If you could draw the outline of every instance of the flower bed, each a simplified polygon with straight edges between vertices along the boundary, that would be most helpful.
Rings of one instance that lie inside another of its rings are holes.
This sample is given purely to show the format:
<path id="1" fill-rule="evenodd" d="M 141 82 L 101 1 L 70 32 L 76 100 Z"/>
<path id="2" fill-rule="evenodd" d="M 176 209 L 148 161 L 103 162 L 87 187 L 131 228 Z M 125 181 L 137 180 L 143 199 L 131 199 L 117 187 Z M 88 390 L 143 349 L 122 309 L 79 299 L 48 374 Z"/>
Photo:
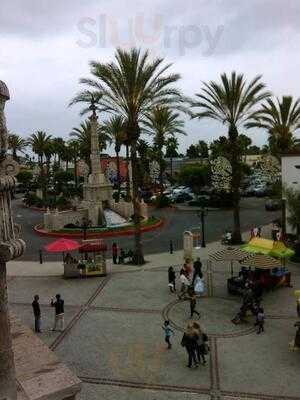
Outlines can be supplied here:
<path id="1" fill-rule="evenodd" d="M 134 235 L 134 226 L 135 225 L 131 224 L 123 227 L 103 228 L 89 228 L 86 233 L 86 237 L 89 238 L 106 237 L 125 236 Z M 34 226 L 34 231 L 38 234 L 42 236 L 57 237 L 64 237 L 83 238 L 84 235 L 82 229 L 76 228 L 64 228 L 58 231 L 48 231 L 44 229 L 41 225 Z M 160 219 L 154 217 L 150 217 L 147 221 L 141 224 L 141 231 L 146 232 L 151 231 L 158 228 L 162 225 L 163 221 Z"/>

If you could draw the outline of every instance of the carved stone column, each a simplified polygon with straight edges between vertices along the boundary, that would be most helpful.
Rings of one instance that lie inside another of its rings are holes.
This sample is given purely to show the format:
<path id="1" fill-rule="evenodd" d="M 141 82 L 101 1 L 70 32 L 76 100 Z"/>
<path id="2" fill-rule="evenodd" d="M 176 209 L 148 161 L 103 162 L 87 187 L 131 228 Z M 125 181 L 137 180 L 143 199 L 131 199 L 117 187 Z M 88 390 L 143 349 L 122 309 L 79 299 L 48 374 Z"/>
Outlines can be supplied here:
<path id="1" fill-rule="evenodd" d="M 10 98 L 8 90 L 4 82 L 0 81 L 0 400 L 15 400 L 17 396 L 15 376 L 14 358 L 13 354 L 10 327 L 8 307 L 6 269 L 6 262 L 14 259 L 22 255 L 25 249 L 25 245 L 24 241 L 16 237 L 16 231 L 12 216 L 11 203 L 11 192 L 14 188 L 16 181 L 14 177 L 14 172 L 11 168 L 7 169 L 8 161 L 6 158 L 7 144 L 7 131 L 4 111 L 5 103 Z"/>

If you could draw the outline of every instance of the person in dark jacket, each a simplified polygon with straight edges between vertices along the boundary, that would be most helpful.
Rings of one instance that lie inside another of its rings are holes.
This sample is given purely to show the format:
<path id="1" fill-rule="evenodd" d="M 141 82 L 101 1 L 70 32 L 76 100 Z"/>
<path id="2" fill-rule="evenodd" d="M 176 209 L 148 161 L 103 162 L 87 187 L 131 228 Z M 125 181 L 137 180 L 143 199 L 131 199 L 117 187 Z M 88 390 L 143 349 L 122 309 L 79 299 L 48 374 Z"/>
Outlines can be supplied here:
<path id="1" fill-rule="evenodd" d="M 198 257 L 194 263 L 193 266 L 193 276 L 192 285 L 194 285 L 195 280 L 198 275 L 201 279 L 203 275 L 202 272 L 202 264 L 199 257 Z"/>
<path id="2" fill-rule="evenodd" d="M 196 356 L 197 348 L 197 339 L 198 341 L 197 331 L 191 326 L 189 324 L 182 338 L 181 345 L 186 348 L 186 350 L 188 354 L 188 363 L 187 368 L 192 368 L 193 364 L 196 368 L 199 366 L 197 360 Z"/>
<path id="3" fill-rule="evenodd" d="M 168 278 L 170 291 L 173 293 L 176 292 L 176 285 L 175 287 L 176 281 L 176 275 L 174 270 L 173 267 L 169 267 L 168 272 Z"/>
<path id="4" fill-rule="evenodd" d="M 64 300 L 62 299 L 60 294 L 58 294 L 54 297 L 56 297 L 56 301 L 53 300 L 55 299 L 51 299 L 51 306 L 55 308 L 55 319 L 53 331 L 59 330 L 62 331 L 64 330 Z M 59 327 L 61 328 L 57 329 L 59 325 Z"/>
<path id="5" fill-rule="evenodd" d="M 37 295 L 35 295 L 32 304 L 35 321 L 35 332 L 37 333 L 41 333 L 41 314 L 39 302 L 39 296 Z"/>
<path id="6" fill-rule="evenodd" d="M 118 248 L 117 243 L 114 242 L 112 245 L 112 251 L 113 263 L 116 264 L 117 264 L 118 256 Z"/>
<path id="7" fill-rule="evenodd" d="M 193 318 L 193 315 L 196 314 L 198 315 L 198 318 L 200 318 L 200 313 L 196 310 L 196 306 L 197 302 L 196 295 L 194 292 L 192 292 L 190 298 L 190 317 Z"/>

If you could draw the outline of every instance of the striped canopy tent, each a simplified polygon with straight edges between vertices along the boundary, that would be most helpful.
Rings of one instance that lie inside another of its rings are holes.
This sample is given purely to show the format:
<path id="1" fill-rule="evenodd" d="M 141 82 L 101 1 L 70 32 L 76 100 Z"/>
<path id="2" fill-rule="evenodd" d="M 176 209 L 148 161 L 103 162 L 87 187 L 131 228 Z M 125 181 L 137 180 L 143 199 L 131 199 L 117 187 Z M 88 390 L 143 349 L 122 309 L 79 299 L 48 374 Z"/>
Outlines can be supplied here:
<path id="1" fill-rule="evenodd" d="M 249 253 L 255 254 L 255 253 L 268 255 L 272 257 L 281 258 L 285 258 L 293 256 L 295 252 L 291 249 L 285 246 L 285 244 L 281 241 L 275 241 L 267 239 L 256 237 L 250 240 L 247 244 L 240 246 L 241 249 Z"/>
<path id="2" fill-rule="evenodd" d="M 249 254 L 239 248 L 233 247 L 227 247 L 215 253 L 209 255 L 209 259 L 210 261 L 221 262 L 228 261 L 230 262 L 231 270 L 231 275 L 233 275 L 233 262 L 239 262 L 249 256 Z"/>
<path id="3" fill-rule="evenodd" d="M 267 255 L 261 254 L 255 254 L 251 255 L 248 255 L 248 257 L 241 261 L 241 266 L 258 268 L 259 269 L 263 269 L 267 270 L 268 269 L 270 270 L 274 268 L 278 268 L 282 267 L 282 264 L 279 260 Z"/>

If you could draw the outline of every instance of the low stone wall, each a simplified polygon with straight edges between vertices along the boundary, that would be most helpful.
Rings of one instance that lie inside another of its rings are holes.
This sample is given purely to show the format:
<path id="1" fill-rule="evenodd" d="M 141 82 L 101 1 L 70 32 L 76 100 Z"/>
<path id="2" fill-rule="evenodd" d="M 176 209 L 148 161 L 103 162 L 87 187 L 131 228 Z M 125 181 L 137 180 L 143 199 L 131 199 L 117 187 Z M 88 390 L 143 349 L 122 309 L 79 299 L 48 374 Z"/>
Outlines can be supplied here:
<path id="1" fill-rule="evenodd" d="M 71 223 L 75 224 L 82 221 L 83 218 L 88 218 L 88 209 L 77 209 L 76 211 L 72 210 L 62 211 L 61 212 L 57 211 L 52 212 L 48 210 L 44 215 L 44 228 L 50 231 L 58 230 L 62 229 L 65 225 Z"/>
<path id="2" fill-rule="evenodd" d="M 57 210 L 53 211 L 48 210 L 44 215 L 44 229 L 51 231 L 57 231 L 63 228 L 67 224 L 74 224 L 82 222 L 83 218 L 90 219 L 90 209 L 86 208 L 80 208 L 75 211 L 74 210 L 60 211 Z M 132 203 L 123 201 L 116 202 L 112 199 L 109 203 L 110 208 L 124 218 L 128 220 L 130 219 L 134 212 Z M 148 219 L 148 208 L 147 203 L 141 202 L 141 213 L 142 217 L 146 220 Z"/>
<path id="3" fill-rule="evenodd" d="M 134 210 L 132 202 L 127 202 L 123 200 L 116 202 L 112 199 L 109 203 L 110 208 L 117 213 L 127 220 L 130 219 L 133 214 L 134 214 Z M 148 219 L 148 207 L 146 203 L 142 202 L 141 201 L 140 207 L 141 205 L 141 213 L 142 217 L 146 220 Z"/>

